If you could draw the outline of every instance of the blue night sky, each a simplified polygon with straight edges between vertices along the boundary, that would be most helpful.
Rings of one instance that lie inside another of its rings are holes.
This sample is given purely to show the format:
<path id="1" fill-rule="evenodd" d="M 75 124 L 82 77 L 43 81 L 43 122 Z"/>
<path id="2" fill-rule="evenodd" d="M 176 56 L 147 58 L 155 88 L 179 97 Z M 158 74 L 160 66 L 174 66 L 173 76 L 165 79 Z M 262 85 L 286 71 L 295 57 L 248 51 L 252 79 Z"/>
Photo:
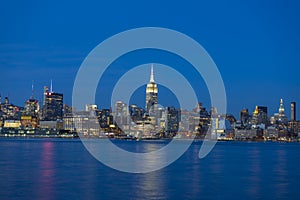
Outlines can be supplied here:
<path id="1" fill-rule="evenodd" d="M 202 45 L 214 60 L 223 78 L 227 93 L 228 111 L 237 117 L 240 109 L 247 107 L 252 112 L 256 105 L 268 105 L 270 115 L 278 110 L 280 97 L 284 99 L 286 111 L 291 101 L 296 101 L 300 107 L 300 58 L 300 30 L 299 26 L 300 12 L 300 1 L 288 1 L 284 0 L 276 1 L 257 0 L 247 1 L 160 1 L 156 0 L 146 1 L 61 1 L 20 1 L 1 1 L 0 14 L 1 29 L 0 34 L 0 91 L 2 98 L 9 95 L 11 102 L 18 105 L 24 105 L 25 100 L 31 96 L 31 81 L 35 81 L 35 98 L 42 100 L 43 85 L 49 85 L 52 78 L 54 91 L 64 93 L 65 103 L 71 104 L 72 88 L 76 74 L 83 60 L 92 49 L 102 41 L 115 34 L 133 28 L 153 26 L 174 29 L 190 36 Z M 152 52 L 136 52 L 117 60 L 114 64 L 118 70 L 115 75 L 113 70 L 107 73 L 109 78 L 99 83 L 99 89 L 96 103 L 103 107 L 109 106 L 105 98 L 109 93 L 110 80 L 121 72 L 133 65 L 160 61 L 165 62 L 171 66 L 183 62 L 166 53 Z M 209 100 L 206 89 L 200 81 L 197 89 L 201 93 L 199 99 L 209 108 Z M 193 71 L 186 67 L 183 71 L 193 79 Z M 144 103 L 144 97 L 137 96 L 137 104 Z M 161 102 L 168 100 L 161 94 Z"/>

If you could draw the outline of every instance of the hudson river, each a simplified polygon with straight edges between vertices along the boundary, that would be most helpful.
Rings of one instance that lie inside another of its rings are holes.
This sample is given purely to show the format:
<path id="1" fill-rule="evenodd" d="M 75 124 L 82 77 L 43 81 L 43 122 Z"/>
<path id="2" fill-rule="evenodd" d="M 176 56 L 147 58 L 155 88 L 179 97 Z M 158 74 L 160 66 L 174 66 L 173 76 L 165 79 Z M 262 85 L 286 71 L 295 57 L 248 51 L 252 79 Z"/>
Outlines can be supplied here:
<path id="1" fill-rule="evenodd" d="M 0 199 L 88 199 L 209 199 L 300 199 L 300 143 L 227 142 L 219 142 L 206 158 L 199 160 L 198 153 L 202 142 L 194 142 L 185 154 L 180 157 L 176 162 L 161 170 L 145 174 L 132 174 L 120 172 L 105 166 L 90 155 L 79 139 L 9 139 L 1 138 L 0 143 Z M 141 152 L 146 149 L 157 149 L 165 145 L 166 141 L 113 141 L 121 147 L 130 150 L 139 149 Z"/>

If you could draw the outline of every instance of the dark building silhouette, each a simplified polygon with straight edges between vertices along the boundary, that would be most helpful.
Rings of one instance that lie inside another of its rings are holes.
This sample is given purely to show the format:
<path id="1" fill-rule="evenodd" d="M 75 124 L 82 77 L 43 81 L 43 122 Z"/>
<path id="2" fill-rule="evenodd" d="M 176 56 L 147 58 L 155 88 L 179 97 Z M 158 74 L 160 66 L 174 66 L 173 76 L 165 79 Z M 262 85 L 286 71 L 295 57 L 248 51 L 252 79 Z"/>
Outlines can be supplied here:
<path id="1" fill-rule="evenodd" d="M 54 92 L 53 93 L 52 88 L 49 92 L 48 87 L 44 87 L 44 103 L 42 113 L 42 120 L 47 121 L 52 121 L 61 120 L 63 116 L 63 94 Z"/>
<path id="2" fill-rule="evenodd" d="M 248 110 L 249 109 L 244 109 L 240 111 L 240 117 L 239 118 L 243 125 L 247 124 L 250 120 L 250 116 Z"/>
<path id="3" fill-rule="evenodd" d="M 267 125 L 268 123 L 267 110 L 269 109 L 265 106 L 256 106 L 256 107 L 253 113 L 252 119 L 252 123 L 255 124 L 263 124 Z"/>
<path id="4" fill-rule="evenodd" d="M 291 102 L 291 121 L 296 121 L 296 102 Z"/>
<path id="5" fill-rule="evenodd" d="M 110 109 L 101 109 L 103 110 L 98 110 L 97 113 L 99 123 L 101 128 L 105 130 L 108 130 L 110 126 L 110 125 L 114 124 L 113 119 L 113 117 Z"/>
<path id="6" fill-rule="evenodd" d="M 166 110 L 166 132 L 170 134 L 170 133 L 174 133 L 178 132 L 180 119 L 180 110 L 173 107 L 167 107 Z"/>
<path id="7" fill-rule="evenodd" d="M 142 121 L 145 113 L 145 110 L 141 108 L 134 104 L 132 105 L 130 105 L 129 108 L 129 112 L 131 119 L 133 122 Z"/>

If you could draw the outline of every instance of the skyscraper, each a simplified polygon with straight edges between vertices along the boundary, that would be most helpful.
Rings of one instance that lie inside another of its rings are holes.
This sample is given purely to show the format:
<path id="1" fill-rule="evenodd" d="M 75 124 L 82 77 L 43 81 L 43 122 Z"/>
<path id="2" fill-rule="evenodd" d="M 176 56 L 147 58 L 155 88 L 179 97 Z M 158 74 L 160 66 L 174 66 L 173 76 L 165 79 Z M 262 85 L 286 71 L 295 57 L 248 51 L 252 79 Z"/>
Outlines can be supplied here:
<path id="1" fill-rule="evenodd" d="M 146 112 L 150 115 L 155 115 L 155 111 L 157 110 L 158 98 L 158 89 L 157 85 L 154 80 L 154 78 L 153 65 L 151 65 L 150 81 L 149 82 L 147 85 L 146 90 Z"/>
<path id="2" fill-rule="evenodd" d="M 279 116 L 285 116 L 285 111 L 283 103 L 283 99 L 280 99 L 280 106 L 278 112 L 279 110 Z"/>
<path id="3" fill-rule="evenodd" d="M 38 117 L 39 107 L 38 99 L 37 101 L 34 97 L 34 86 L 32 81 L 32 94 L 30 98 L 31 99 L 28 99 L 25 103 L 25 115 L 29 116 L 33 116 Z"/>
<path id="4" fill-rule="evenodd" d="M 48 86 L 44 86 L 44 98 L 43 101 L 44 99 L 43 104 L 44 106 L 46 103 L 47 94 L 49 93 L 49 89 Z"/>
<path id="5" fill-rule="evenodd" d="M 132 121 L 137 123 L 139 121 L 143 120 L 143 117 L 145 113 L 145 110 L 141 108 L 134 104 L 130 105 L 129 106 L 129 113 Z"/>
<path id="6" fill-rule="evenodd" d="M 239 118 L 242 123 L 243 124 L 247 124 L 249 122 L 250 116 L 248 110 L 249 109 L 244 108 L 246 109 L 241 110 L 240 113 L 240 117 Z"/>
<path id="7" fill-rule="evenodd" d="M 166 110 L 166 132 L 168 132 L 168 134 L 175 133 L 177 132 L 179 128 L 180 116 L 180 110 L 173 107 L 167 107 Z"/>
<path id="8" fill-rule="evenodd" d="M 278 111 L 278 113 L 275 113 L 274 116 L 273 115 L 270 119 L 271 124 L 285 124 L 285 126 L 288 122 L 288 119 L 286 115 L 285 114 L 285 109 L 283 103 L 283 99 L 280 99 L 280 105 Z"/>
<path id="9" fill-rule="evenodd" d="M 291 121 L 296 121 L 296 102 L 291 102 Z"/>
<path id="10" fill-rule="evenodd" d="M 43 108 L 42 119 L 45 121 L 55 121 L 59 119 L 62 119 L 63 115 L 63 94 L 57 93 L 52 91 L 52 85 L 50 92 L 47 86 L 45 86 L 44 89 L 44 103 Z"/>
<path id="11" fill-rule="evenodd" d="M 268 110 L 267 107 L 263 106 L 256 106 L 254 112 L 253 111 L 252 122 L 254 124 L 263 124 L 267 125 L 268 124 L 267 111 Z"/>
<path id="12" fill-rule="evenodd" d="M 103 110 L 98 110 L 97 113 L 99 123 L 101 128 L 105 130 L 106 131 L 108 131 L 109 127 L 113 124 L 113 116 L 110 109 L 101 109 Z"/>
<path id="13" fill-rule="evenodd" d="M 39 111 L 39 105 L 37 100 L 32 98 L 31 98 L 27 100 L 25 104 L 25 114 L 29 116 L 37 116 Z"/>
<path id="14" fill-rule="evenodd" d="M 127 122 L 128 109 L 127 105 L 121 101 L 117 101 L 115 104 L 114 117 L 115 122 L 119 125 L 123 125 L 128 123 Z"/>

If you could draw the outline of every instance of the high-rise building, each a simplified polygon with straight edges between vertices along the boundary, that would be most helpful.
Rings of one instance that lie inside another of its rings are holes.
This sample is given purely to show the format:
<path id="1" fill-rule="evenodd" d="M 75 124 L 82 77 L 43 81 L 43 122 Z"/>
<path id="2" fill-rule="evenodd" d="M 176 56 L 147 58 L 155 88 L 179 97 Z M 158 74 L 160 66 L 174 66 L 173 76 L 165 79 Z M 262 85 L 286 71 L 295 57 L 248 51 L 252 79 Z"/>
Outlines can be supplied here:
<path id="1" fill-rule="evenodd" d="M 11 120 L 19 120 L 21 118 L 21 114 L 23 111 L 23 107 L 16 106 L 10 103 L 9 98 L 7 97 L 5 97 L 5 99 L 3 103 L 1 105 L 1 114 L 4 119 Z"/>
<path id="2" fill-rule="evenodd" d="M 291 121 L 296 121 L 296 102 L 291 102 Z"/>
<path id="3" fill-rule="evenodd" d="M 25 104 L 25 115 L 30 116 L 37 116 L 39 111 L 39 105 L 37 100 L 35 99 L 28 99 Z"/>
<path id="4" fill-rule="evenodd" d="M 285 116 L 285 111 L 283 103 L 283 99 L 280 99 L 280 105 L 278 111 L 278 113 L 275 113 L 274 116 L 273 115 L 270 119 L 271 124 L 275 124 L 280 125 L 284 124 L 287 125 L 288 121 L 288 119 L 286 115 Z"/>
<path id="5" fill-rule="evenodd" d="M 239 119 L 243 125 L 247 124 L 249 122 L 250 116 L 248 110 L 249 109 L 244 108 L 246 109 L 244 109 L 240 111 L 240 115 Z"/>
<path id="6" fill-rule="evenodd" d="M 113 117 L 111 113 L 111 110 L 109 109 L 101 109 L 103 110 L 98 110 L 97 113 L 99 123 L 101 128 L 105 130 L 105 131 L 109 131 L 108 130 L 110 126 L 110 125 L 114 124 L 113 121 Z"/>
<path id="7" fill-rule="evenodd" d="M 74 111 L 75 113 L 75 109 L 72 107 L 66 104 L 65 103 L 63 107 L 65 107 L 63 109 L 65 117 L 66 116 L 71 116 Z"/>
<path id="8" fill-rule="evenodd" d="M 155 115 L 155 111 L 157 111 L 158 97 L 158 89 L 157 85 L 154 80 L 154 78 L 153 65 L 151 65 L 150 81 L 149 82 L 147 85 L 146 90 L 146 111 L 151 117 L 151 115 Z"/>
<path id="9" fill-rule="evenodd" d="M 281 124 L 286 124 L 288 123 L 288 119 L 286 115 L 285 116 L 285 111 L 283 103 L 283 99 L 280 99 L 280 104 L 278 116 L 278 122 Z"/>
<path id="10" fill-rule="evenodd" d="M 191 127 L 193 127 L 193 131 L 198 131 L 197 135 L 198 134 L 205 134 L 209 127 L 210 121 L 210 115 L 206 109 L 207 108 L 203 107 L 202 103 L 198 102 L 196 108 L 192 110 L 195 112 L 193 116 L 192 115 L 191 123 Z"/>
<path id="11" fill-rule="evenodd" d="M 127 104 L 121 101 L 117 101 L 115 104 L 114 111 L 114 118 L 115 122 L 119 125 L 123 125 L 128 124 L 127 115 L 128 117 L 128 109 Z"/>
<path id="12" fill-rule="evenodd" d="M 47 104 L 46 103 L 47 94 L 49 93 L 49 89 L 48 86 L 44 86 L 44 94 L 43 105 Z M 50 92 L 51 92 L 51 91 L 50 90 Z"/>
<path id="13" fill-rule="evenodd" d="M 44 89 L 44 102 L 42 114 L 42 120 L 47 121 L 54 121 L 62 119 L 63 115 L 63 94 L 54 92 L 52 90 L 52 86 L 50 92 L 47 86 L 45 86 Z"/>
<path id="14" fill-rule="evenodd" d="M 268 124 L 267 111 L 268 110 L 267 107 L 263 106 L 256 106 L 254 112 L 253 111 L 252 122 L 254 124 L 263 124 L 267 125 Z"/>
<path id="15" fill-rule="evenodd" d="M 173 107 L 167 107 L 166 110 L 166 132 L 170 134 L 174 134 L 178 132 L 180 119 L 180 110 Z"/>
<path id="16" fill-rule="evenodd" d="M 280 103 L 279 112 L 278 111 L 279 115 L 280 116 L 285 116 L 285 111 L 283 103 L 283 99 L 280 99 Z"/>
<path id="17" fill-rule="evenodd" d="M 33 81 L 32 83 L 32 94 L 30 98 L 31 99 L 28 99 L 25 103 L 25 113 L 24 111 L 25 116 L 27 116 L 38 117 L 39 107 L 38 99 L 37 101 L 34 97 L 34 90 Z"/>
<path id="18" fill-rule="evenodd" d="M 145 113 L 144 109 L 141 108 L 134 104 L 133 104 L 129 106 L 129 114 L 130 116 L 132 121 L 135 122 L 142 121 L 143 119 L 143 117 Z"/>

